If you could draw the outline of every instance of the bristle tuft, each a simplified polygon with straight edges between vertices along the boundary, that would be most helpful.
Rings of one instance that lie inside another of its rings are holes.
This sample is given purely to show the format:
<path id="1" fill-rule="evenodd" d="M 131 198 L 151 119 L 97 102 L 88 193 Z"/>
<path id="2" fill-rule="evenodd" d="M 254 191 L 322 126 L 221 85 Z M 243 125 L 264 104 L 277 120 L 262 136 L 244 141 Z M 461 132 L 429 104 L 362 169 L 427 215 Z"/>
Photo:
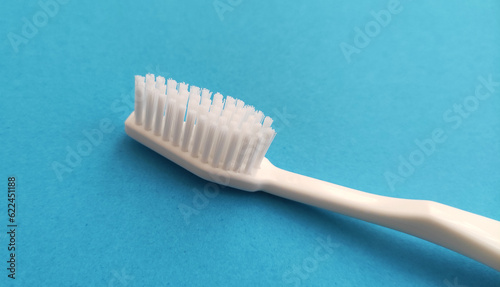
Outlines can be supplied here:
<path id="1" fill-rule="evenodd" d="M 178 148 L 203 162 L 217 168 L 233 172 L 252 174 L 258 169 L 276 133 L 271 127 L 273 120 L 269 117 L 265 117 L 263 112 L 255 110 L 254 106 L 248 106 L 242 101 L 229 96 L 224 99 L 223 95 L 219 93 L 212 94 L 208 89 L 203 89 L 170 79 L 166 81 L 164 77 L 148 74 L 144 76 L 135 76 L 135 123 L 159 137 L 164 141 L 164 145 L 170 145 Z"/>

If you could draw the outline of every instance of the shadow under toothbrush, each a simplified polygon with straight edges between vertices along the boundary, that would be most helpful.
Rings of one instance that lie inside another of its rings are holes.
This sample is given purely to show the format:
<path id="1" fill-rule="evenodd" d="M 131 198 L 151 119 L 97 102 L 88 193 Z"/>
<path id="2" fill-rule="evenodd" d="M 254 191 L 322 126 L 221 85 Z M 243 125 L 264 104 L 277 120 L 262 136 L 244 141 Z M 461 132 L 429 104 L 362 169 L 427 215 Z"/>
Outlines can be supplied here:
<path id="1" fill-rule="evenodd" d="M 204 185 L 207 181 L 187 171 L 183 168 L 173 162 L 162 156 L 160 156 L 154 151 L 146 147 L 140 143 L 128 137 L 124 137 L 118 145 L 120 145 L 122 149 L 131 152 L 130 159 L 134 161 L 134 163 L 143 163 L 147 166 L 149 171 L 160 174 L 162 176 L 167 174 L 171 177 L 177 180 L 181 179 L 183 182 L 187 182 L 190 185 Z"/>
<path id="2" fill-rule="evenodd" d="M 276 212 L 280 212 L 292 219 L 291 221 L 304 226 L 312 227 L 320 234 L 328 234 L 346 248 L 355 248 L 360 249 L 379 264 L 384 264 L 384 270 L 393 269 L 398 272 L 406 273 L 417 278 L 434 278 L 430 281 L 442 283 L 446 279 L 450 280 L 457 276 L 463 286 L 500 286 L 500 273 L 491 268 L 462 255 L 437 245 L 412 236 L 367 222 L 311 206 L 274 196 L 264 192 L 260 192 L 250 196 L 259 196 L 261 202 Z"/>
<path id="3" fill-rule="evenodd" d="M 445 248 L 400 232 L 311 206 L 281 198 L 264 192 L 258 192 L 252 193 L 224 186 L 224 191 L 218 196 L 240 200 L 239 204 L 253 204 L 259 203 L 273 211 L 282 213 L 283 217 L 287 217 L 298 224 L 311 227 L 321 234 L 328 234 L 332 236 L 343 246 L 363 251 L 383 266 L 385 270 L 392 269 L 396 272 L 409 274 L 409 277 L 422 278 L 427 278 L 427 281 L 437 282 L 446 286 L 444 282 L 447 278 L 450 282 L 457 276 L 462 286 L 500 286 L 500 273 L 480 263 Z M 130 158 L 146 162 L 151 171 L 164 175 L 168 174 L 170 178 L 183 181 L 186 185 L 201 189 L 208 182 L 202 179 L 132 139 L 125 137 L 121 143 L 122 149 L 131 152 Z"/>

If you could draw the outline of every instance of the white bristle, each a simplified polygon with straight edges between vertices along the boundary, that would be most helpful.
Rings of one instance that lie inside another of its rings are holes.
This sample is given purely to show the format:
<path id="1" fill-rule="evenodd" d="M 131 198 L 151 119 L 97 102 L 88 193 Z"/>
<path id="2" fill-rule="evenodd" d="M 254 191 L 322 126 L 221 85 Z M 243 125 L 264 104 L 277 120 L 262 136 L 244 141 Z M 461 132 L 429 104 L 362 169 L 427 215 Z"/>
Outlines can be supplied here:
<path id="1" fill-rule="evenodd" d="M 210 108 L 211 102 L 209 98 L 203 98 L 202 97 L 201 102 L 199 109 L 200 113 L 206 113 L 208 112 Z"/>
<path id="2" fill-rule="evenodd" d="M 155 83 L 155 78 L 154 74 L 147 74 L 145 78 L 146 78 L 146 85 L 151 85 L 149 86 L 153 85 L 154 87 Z"/>
<path id="3" fill-rule="evenodd" d="M 233 171 L 239 171 L 239 170 L 243 164 L 247 150 L 249 147 L 251 140 L 251 136 L 249 131 L 249 127 L 247 123 L 244 123 L 241 129 L 242 130 L 241 141 L 239 148 L 236 152 L 236 157 L 235 162 L 233 167 Z"/>
<path id="4" fill-rule="evenodd" d="M 259 131 L 261 127 L 260 123 L 254 123 L 252 128 L 252 132 L 258 136 L 254 139 L 253 144 L 251 147 L 250 146 L 247 163 L 246 161 L 245 173 L 252 173 L 254 166 L 255 161 L 257 160 L 260 152 L 263 148 L 264 142 L 265 141 L 264 137 Z"/>
<path id="5" fill-rule="evenodd" d="M 175 115 L 176 109 L 175 110 L 176 102 L 174 98 L 167 98 L 167 103 L 166 114 L 164 118 L 164 131 L 163 129 L 162 139 L 165 141 L 170 141 L 170 135 L 172 130 L 172 126 L 175 119 Z"/>
<path id="6" fill-rule="evenodd" d="M 226 99 L 225 103 L 225 107 L 223 108 L 228 109 L 232 109 L 234 108 L 236 104 L 236 100 L 232 97 L 231 96 L 227 96 Z"/>
<path id="7" fill-rule="evenodd" d="M 236 100 L 233 98 L 229 96 L 228 96 L 224 104 L 224 108 L 222 116 L 226 117 L 228 120 L 229 121 L 230 121 L 232 116 L 236 110 Z"/>
<path id="8" fill-rule="evenodd" d="M 232 161 L 233 159 L 239 143 L 239 133 L 237 125 L 234 121 L 230 124 L 229 135 L 230 133 L 229 139 L 230 137 L 229 144 L 227 150 L 227 152 L 224 158 L 224 162 L 223 167 L 224 170 L 228 170 L 231 169 L 232 165 Z"/>
<path id="9" fill-rule="evenodd" d="M 168 81 L 167 79 L 167 85 L 168 89 L 176 90 L 177 88 L 177 82 L 174 80 L 173 79 L 169 79 Z"/>
<path id="10" fill-rule="evenodd" d="M 198 87 L 191 86 L 191 90 L 190 92 L 186 114 L 186 121 L 184 133 L 182 143 L 182 151 L 189 151 L 190 143 L 195 126 L 195 122 L 197 117 L 199 113 L 199 109 L 201 96 L 200 95 L 200 91 Z"/>
<path id="11" fill-rule="evenodd" d="M 213 98 L 212 104 L 215 106 L 219 106 L 222 110 L 223 106 L 223 98 L 222 94 L 218 93 L 216 93 Z"/>
<path id="12" fill-rule="evenodd" d="M 188 111 L 191 110 L 195 111 L 196 109 L 197 111 L 200 104 L 200 95 L 198 94 L 193 94 L 195 95 L 190 95 L 189 98 L 188 107 Z"/>
<path id="13" fill-rule="evenodd" d="M 231 120 L 233 113 L 234 112 L 230 109 L 228 109 L 224 108 L 222 112 L 222 115 L 221 116 L 226 118 L 229 122 Z"/>
<path id="14" fill-rule="evenodd" d="M 276 133 L 271 127 L 268 127 L 264 129 L 263 128 L 262 133 L 264 138 L 262 144 L 262 148 L 258 154 L 256 155 L 256 159 L 254 163 L 254 168 L 256 168 L 260 167 L 260 165 L 272 142 Z"/>
<path id="15" fill-rule="evenodd" d="M 243 110 L 244 110 L 244 115 L 242 120 L 244 121 L 248 121 L 246 120 L 255 113 L 255 108 L 252 106 L 245 106 Z"/>
<path id="16" fill-rule="evenodd" d="M 180 93 L 184 92 L 188 92 L 188 84 L 184 83 L 180 83 L 179 86 L 178 90 L 179 92 Z"/>
<path id="17" fill-rule="evenodd" d="M 139 76 L 135 76 L 135 123 L 138 125 L 142 125 L 143 119 L 144 106 L 145 90 L 145 77 Z"/>
<path id="18" fill-rule="evenodd" d="M 220 106 L 212 106 L 210 109 L 210 114 L 211 114 L 217 117 L 221 115 L 222 109 Z"/>
<path id="19" fill-rule="evenodd" d="M 159 136 L 161 133 L 163 121 L 164 111 L 165 106 L 166 96 L 164 93 L 164 88 L 160 87 L 161 88 L 156 90 L 156 96 L 158 100 L 155 118 L 154 129 L 154 134 Z"/>
<path id="20" fill-rule="evenodd" d="M 226 147 L 226 144 L 228 136 L 229 130 L 226 124 L 226 120 L 225 118 L 221 118 L 219 122 L 219 126 L 221 126 L 221 127 L 218 134 L 216 144 L 214 149 L 214 153 L 212 161 L 212 166 L 214 167 L 218 167 L 221 160 Z"/>
<path id="21" fill-rule="evenodd" d="M 270 127 L 273 121 L 272 118 L 271 118 L 268 116 L 266 116 L 262 125 L 264 129 L 265 128 L 266 128 Z"/>
<path id="22" fill-rule="evenodd" d="M 173 142 L 174 146 L 179 146 L 183 127 L 186 107 L 185 103 L 181 102 L 183 103 L 178 104 L 177 107 L 176 119 L 175 122 L 174 127 Z"/>
<path id="23" fill-rule="evenodd" d="M 193 95 L 198 95 L 199 97 L 201 90 L 200 92 L 200 88 L 196 86 L 190 86 L 189 93 L 190 91 L 190 97 L 195 96 Z"/>
<path id="24" fill-rule="evenodd" d="M 256 121 L 256 117 L 254 115 L 250 115 L 247 119 L 246 121 L 249 125 L 249 126 L 253 128 L 253 125 Z"/>
<path id="25" fill-rule="evenodd" d="M 178 93 L 176 89 L 171 89 L 173 88 L 168 87 L 167 92 L 167 100 L 176 100 L 178 95 Z"/>
<path id="26" fill-rule="evenodd" d="M 204 88 L 203 90 L 202 88 L 202 98 L 206 98 L 210 99 L 211 95 L 210 91 L 209 90 Z"/>
<path id="27" fill-rule="evenodd" d="M 189 96 L 189 94 L 187 90 L 186 90 L 179 92 L 178 100 L 179 104 L 183 105 L 187 105 L 188 100 Z"/>
<path id="28" fill-rule="evenodd" d="M 200 115 L 198 118 L 196 125 L 195 133 L 194 137 L 192 153 L 191 153 L 193 157 L 198 157 L 202 141 L 205 131 L 205 127 L 207 123 L 207 116 L 205 115 Z"/>
<path id="29" fill-rule="evenodd" d="M 235 123 L 237 127 L 240 127 L 242 122 L 242 116 L 241 112 L 235 112 L 237 113 L 233 114 L 231 121 Z"/>
<path id="30" fill-rule="evenodd" d="M 146 82 L 146 101 L 145 122 L 145 128 L 146 130 L 150 130 L 152 129 L 153 119 L 155 112 L 155 105 L 156 95 L 155 91 L 154 78 L 153 79 L 153 83 L 149 82 L 150 83 Z"/>
<path id="31" fill-rule="evenodd" d="M 155 83 L 156 88 L 163 88 L 161 87 L 165 86 L 165 78 L 160 76 L 157 76 L 156 79 L 156 85 Z"/>
<path id="32" fill-rule="evenodd" d="M 217 127 L 217 122 L 213 119 L 217 119 L 215 115 L 211 115 L 209 118 L 209 122 L 210 122 L 208 126 L 206 138 L 205 138 L 202 150 L 202 161 L 206 163 L 208 160 L 216 135 Z"/>
<path id="33" fill-rule="evenodd" d="M 198 106 L 196 105 L 200 105 L 201 99 L 200 93 L 198 92 L 199 93 L 194 93 L 190 94 L 190 102 L 192 102 L 192 104 Z"/>
<path id="34" fill-rule="evenodd" d="M 241 100 L 237 99 L 236 102 L 236 107 L 239 108 L 243 108 L 244 106 L 244 102 Z"/>
<path id="35" fill-rule="evenodd" d="M 222 94 L 216 92 L 211 100 L 211 92 L 207 89 L 203 89 L 183 83 L 178 83 L 173 79 L 166 80 L 160 76 L 156 77 L 150 73 L 145 77 L 135 76 L 135 124 L 144 125 L 144 129 L 165 140 L 164 144 L 179 148 L 179 152 L 185 152 L 214 168 L 248 174 L 253 174 L 259 167 L 275 135 L 275 131 L 271 128 L 272 118 L 264 116 L 263 112 L 257 111 L 251 106 L 246 106 L 244 102 L 229 96 L 225 100 Z"/>
<path id="36" fill-rule="evenodd" d="M 264 120 L 264 115 L 262 111 L 258 111 L 255 115 L 257 124 L 258 123 L 262 123 L 263 118 Z"/>
<path id="37" fill-rule="evenodd" d="M 188 110 L 187 114 L 186 119 L 184 134 L 182 142 L 182 149 L 184 152 L 188 152 L 189 150 L 190 141 L 192 136 L 193 131 L 196 118 L 196 115 L 197 111 L 195 110 Z"/>

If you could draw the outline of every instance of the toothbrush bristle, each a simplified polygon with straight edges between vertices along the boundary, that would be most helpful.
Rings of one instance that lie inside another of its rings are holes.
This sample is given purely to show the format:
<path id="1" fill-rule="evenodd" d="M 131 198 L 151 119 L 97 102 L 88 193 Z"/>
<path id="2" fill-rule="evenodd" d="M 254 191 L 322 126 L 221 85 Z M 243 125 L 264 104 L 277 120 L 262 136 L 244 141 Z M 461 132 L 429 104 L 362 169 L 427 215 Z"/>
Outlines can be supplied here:
<path id="1" fill-rule="evenodd" d="M 178 83 L 174 80 L 157 76 L 156 81 L 154 75 L 148 73 L 145 77 L 135 76 L 135 124 L 161 138 L 164 144 L 179 147 L 191 156 L 215 168 L 247 174 L 251 174 L 258 169 L 276 133 L 271 127 L 272 119 L 261 112 L 239 100 L 229 96 L 225 100 L 222 94 L 218 93 L 213 94 L 207 89 L 203 89 L 183 83 Z"/>

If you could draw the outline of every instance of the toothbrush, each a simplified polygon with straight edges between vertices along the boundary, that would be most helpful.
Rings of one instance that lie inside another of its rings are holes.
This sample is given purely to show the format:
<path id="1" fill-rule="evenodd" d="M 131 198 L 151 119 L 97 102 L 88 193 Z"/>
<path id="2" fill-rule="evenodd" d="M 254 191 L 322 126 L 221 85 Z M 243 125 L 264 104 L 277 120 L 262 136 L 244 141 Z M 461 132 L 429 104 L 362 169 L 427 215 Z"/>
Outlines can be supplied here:
<path id="1" fill-rule="evenodd" d="M 215 93 L 212 98 L 210 91 L 174 81 L 149 74 L 144 77 L 135 75 L 135 109 L 125 122 L 126 133 L 134 139 L 203 179 L 246 191 L 264 191 L 274 195 L 322 208 L 400 231 L 434 243 L 462 254 L 500 271 L 500 222 L 492 219 L 431 201 L 393 198 L 371 194 L 293 173 L 276 167 L 264 156 L 275 136 L 271 118 L 238 100 L 229 96 L 224 99 L 220 93 Z"/>

